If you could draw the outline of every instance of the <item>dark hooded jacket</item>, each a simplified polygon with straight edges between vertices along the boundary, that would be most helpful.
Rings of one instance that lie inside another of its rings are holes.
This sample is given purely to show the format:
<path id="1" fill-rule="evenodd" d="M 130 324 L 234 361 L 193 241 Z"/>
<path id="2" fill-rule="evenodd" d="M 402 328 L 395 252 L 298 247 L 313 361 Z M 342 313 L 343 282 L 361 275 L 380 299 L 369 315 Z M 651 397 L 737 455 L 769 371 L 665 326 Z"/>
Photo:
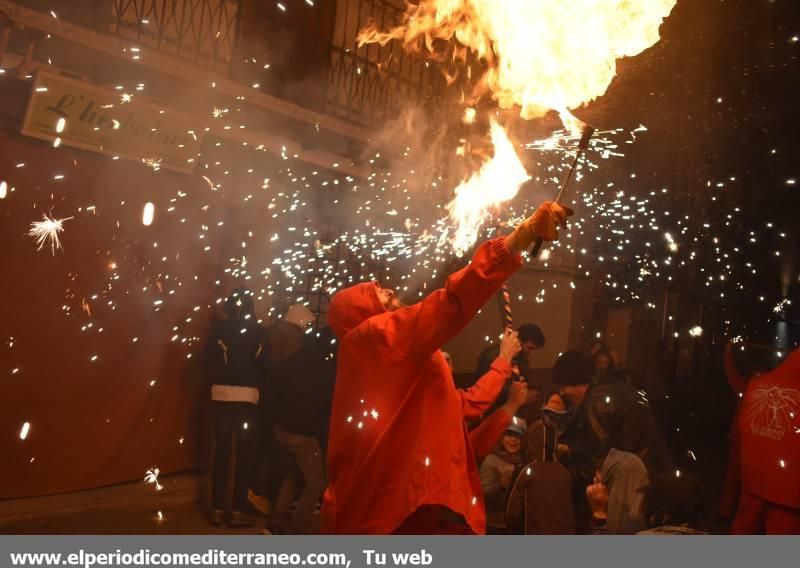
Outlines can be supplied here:
<path id="1" fill-rule="evenodd" d="M 474 255 L 472 263 L 449 277 L 446 286 L 414 305 L 387 312 L 379 302 L 372 282 L 360 284 L 335 294 L 329 309 L 327 321 L 340 341 L 329 441 L 328 471 L 330 482 L 323 504 L 323 530 L 348 534 L 388 534 L 398 528 L 415 510 L 424 505 L 443 506 L 462 516 L 474 533 L 485 533 L 485 516 L 479 476 L 464 418 L 482 406 L 470 399 L 471 392 L 458 391 L 439 347 L 457 334 L 521 264 L 519 256 L 508 251 L 501 238 L 483 244 Z M 490 401 L 482 401 L 484 412 Z"/>
<path id="2" fill-rule="evenodd" d="M 284 351 L 276 355 L 273 348 L 273 356 L 267 382 L 266 394 L 269 412 L 276 425 L 293 434 L 322 438 L 327 429 L 334 379 L 325 356 L 318 343 L 301 329 L 289 323 L 279 322 L 270 331 L 270 343 L 274 346 L 288 343 L 283 336 L 296 336 L 296 345 L 293 351 Z"/>
<path id="3" fill-rule="evenodd" d="M 582 403 L 578 408 L 575 418 L 562 436 L 562 441 L 570 447 L 568 466 L 577 484 L 589 484 L 611 448 L 635 454 L 644 462 L 650 475 L 674 469 L 674 462 L 659 423 L 644 393 L 636 390 L 615 376 L 609 376 L 589 388 Z"/>
<path id="4" fill-rule="evenodd" d="M 204 356 L 213 384 L 260 388 L 269 359 L 269 351 L 265 330 L 253 319 L 217 319 L 212 323 L 211 332 Z"/>

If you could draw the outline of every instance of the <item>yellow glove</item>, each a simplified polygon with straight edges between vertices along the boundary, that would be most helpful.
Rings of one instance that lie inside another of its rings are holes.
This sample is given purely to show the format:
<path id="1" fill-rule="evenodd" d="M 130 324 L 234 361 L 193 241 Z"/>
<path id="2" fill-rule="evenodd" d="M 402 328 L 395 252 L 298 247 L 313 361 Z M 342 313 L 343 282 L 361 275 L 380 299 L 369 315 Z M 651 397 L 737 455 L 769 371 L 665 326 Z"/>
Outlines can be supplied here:
<path id="1" fill-rule="evenodd" d="M 509 248 L 521 252 L 529 249 L 538 237 L 545 241 L 553 241 L 558 239 L 558 226 L 566 227 L 567 217 L 573 215 L 573 210 L 551 201 L 546 201 L 539 206 L 534 214 L 520 224 L 507 239 L 506 244 Z"/>

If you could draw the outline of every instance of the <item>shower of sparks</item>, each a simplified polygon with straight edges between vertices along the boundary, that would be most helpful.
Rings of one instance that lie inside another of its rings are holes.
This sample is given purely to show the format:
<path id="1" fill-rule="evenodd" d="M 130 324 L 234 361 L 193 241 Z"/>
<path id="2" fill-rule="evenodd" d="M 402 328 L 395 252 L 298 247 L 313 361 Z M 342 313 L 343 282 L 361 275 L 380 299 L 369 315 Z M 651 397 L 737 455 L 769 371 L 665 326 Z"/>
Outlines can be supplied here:
<path id="1" fill-rule="evenodd" d="M 158 478 L 160 471 L 156 466 L 152 468 L 147 470 L 144 479 L 144 483 L 149 484 L 154 484 L 156 491 L 161 491 L 164 487 L 159 483 Z"/>
<path id="2" fill-rule="evenodd" d="M 773 311 L 774 313 L 780 316 L 784 316 L 785 312 L 787 306 L 791 305 L 791 300 L 787 298 L 784 298 L 774 306 Z"/>
<path id="3" fill-rule="evenodd" d="M 38 246 L 37 250 L 41 251 L 48 242 L 51 247 L 52 254 L 55 255 L 55 250 L 59 249 L 63 250 L 60 240 L 59 234 L 64 231 L 63 224 L 64 222 L 73 218 L 73 217 L 58 219 L 51 218 L 47 214 L 43 214 L 43 221 L 32 222 L 28 235 L 35 238 Z"/>

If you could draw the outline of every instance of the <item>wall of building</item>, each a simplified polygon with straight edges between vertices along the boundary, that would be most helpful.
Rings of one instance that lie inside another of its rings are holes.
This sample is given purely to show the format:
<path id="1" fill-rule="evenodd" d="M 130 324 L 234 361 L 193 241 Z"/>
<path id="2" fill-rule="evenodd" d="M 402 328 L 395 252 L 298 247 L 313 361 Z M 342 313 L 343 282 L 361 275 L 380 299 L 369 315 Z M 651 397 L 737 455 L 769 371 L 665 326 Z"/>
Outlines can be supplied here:
<path id="1" fill-rule="evenodd" d="M 196 195 L 210 190 L 201 177 L 153 170 L 141 164 L 65 147 L 54 149 L 51 144 L 0 129 L 0 177 L 7 187 L 5 198 L 0 200 L 0 240 L 3 244 L 3 276 L 0 280 L 0 334 L 0 370 L 3 386 L 0 420 L 4 464 L 0 474 L 0 498 L 51 494 L 139 479 L 154 465 L 166 472 L 196 467 L 204 459 L 201 446 L 206 390 L 196 364 L 212 311 L 215 277 L 223 250 L 204 251 L 203 242 L 197 239 L 198 218 L 176 202 L 178 192 Z M 43 214 L 66 219 L 60 237 L 64 250 L 38 249 L 35 240 L 27 234 L 31 223 L 42 219 Z M 152 227 L 142 226 L 143 205 L 150 200 L 158 210 Z M 186 224 L 167 222 L 168 208 L 174 205 L 173 215 L 187 215 Z M 20 437 L 24 423 L 30 424 L 25 440 Z"/>
<path id="2" fill-rule="evenodd" d="M 532 379 L 549 389 L 550 383 L 550 369 L 560 353 L 568 349 L 582 347 L 576 343 L 577 332 L 583 322 L 583 311 L 584 297 L 591 292 L 591 282 L 577 277 L 574 271 L 575 259 L 566 254 L 561 258 L 555 258 L 561 253 L 554 253 L 552 262 L 546 267 L 539 261 L 532 261 L 528 268 L 523 268 L 509 280 L 515 326 L 525 323 L 534 323 L 540 326 L 546 338 L 546 344 L 529 359 L 535 375 Z M 457 375 L 473 373 L 480 352 L 491 343 L 496 341 L 502 331 L 502 324 L 497 303 L 493 298 L 481 311 L 465 330 L 445 346 L 445 350 L 453 355 Z M 538 302 L 537 297 L 544 301 Z"/>

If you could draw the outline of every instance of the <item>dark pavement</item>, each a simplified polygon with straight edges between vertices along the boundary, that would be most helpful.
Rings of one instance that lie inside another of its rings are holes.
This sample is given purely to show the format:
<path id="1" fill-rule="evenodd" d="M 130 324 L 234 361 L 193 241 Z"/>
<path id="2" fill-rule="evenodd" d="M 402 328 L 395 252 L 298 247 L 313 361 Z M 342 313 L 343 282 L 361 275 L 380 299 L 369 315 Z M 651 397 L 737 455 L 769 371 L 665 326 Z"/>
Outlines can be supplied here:
<path id="1" fill-rule="evenodd" d="M 260 534 L 266 523 L 266 517 L 258 516 L 256 527 L 238 528 L 210 525 L 207 520 L 207 482 L 203 475 L 181 474 L 159 479 L 164 489 L 157 492 L 153 484 L 133 483 L 63 495 L 0 502 L 0 534 Z"/>

